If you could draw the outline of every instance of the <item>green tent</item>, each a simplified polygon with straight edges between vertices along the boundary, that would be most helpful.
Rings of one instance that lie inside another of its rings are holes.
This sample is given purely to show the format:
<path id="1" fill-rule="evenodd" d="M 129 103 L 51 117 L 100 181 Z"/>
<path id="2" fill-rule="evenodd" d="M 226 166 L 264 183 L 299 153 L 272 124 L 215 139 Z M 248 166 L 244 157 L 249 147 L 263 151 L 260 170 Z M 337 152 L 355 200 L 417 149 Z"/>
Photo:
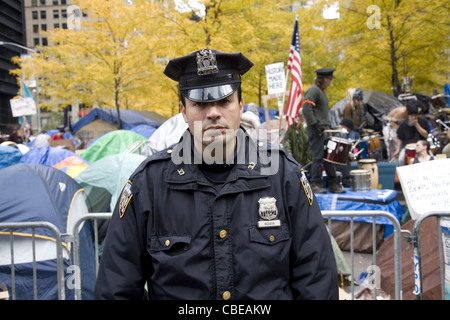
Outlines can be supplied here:
<path id="1" fill-rule="evenodd" d="M 121 153 L 123 154 L 109 155 L 95 162 L 78 175 L 75 179 L 85 191 L 88 206 L 91 212 L 111 212 L 115 205 L 126 182 L 130 176 L 146 157 L 146 156 L 135 154 Z"/>
<path id="2" fill-rule="evenodd" d="M 107 156 L 95 162 L 78 175 L 75 179 L 84 190 L 86 203 L 90 212 L 112 212 L 121 193 L 124 186 L 131 175 L 135 170 L 146 158 L 146 156 L 135 154 L 124 153 Z M 103 242 L 109 222 L 109 221 L 99 220 L 99 243 Z"/>
<path id="3" fill-rule="evenodd" d="M 92 164 L 98 160 L 107 156 L 121 153 L 125 151 L 130 147 L 136 142 L 141 141 L 146 141 L 147 138 L 139 134 L 132 131 L 126 130 L 115 130 L 104 135 L 99 138 L 92 143 L 80 156 Z"/>

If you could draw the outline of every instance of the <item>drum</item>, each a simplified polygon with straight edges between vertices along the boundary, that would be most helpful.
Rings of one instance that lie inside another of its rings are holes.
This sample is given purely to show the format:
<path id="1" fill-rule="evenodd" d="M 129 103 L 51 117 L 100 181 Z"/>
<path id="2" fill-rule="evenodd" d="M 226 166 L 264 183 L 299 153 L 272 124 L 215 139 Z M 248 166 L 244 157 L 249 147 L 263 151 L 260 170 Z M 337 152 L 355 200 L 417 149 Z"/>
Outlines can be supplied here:
<path id="1" fill-rule="evenodd" d="M 372 152 L 378 152 L 381 148 L 380 140 L 380 136 L 378 135 L 372 135 L 370 136 L 369 137 L 369 151 Z"/>
<path id="2" fill-rule="evenodd" d="M 440 135 L 436 134 L 429 133 L 428 136 L 427 141 L 429 142 L 430 146 L 430 150 L 435 156 L 440 150 L 440 145 L 439 136 Z"/>
<path id="3" fill-rule="evenodd" d="M 350 140 L 333 136 L 328 139 L 324 152 L 324 160 L 332 163 L 339 164 L 347 164 L 348 160 L 349 153 L 351 150 L 352 144 Z"/>
<path id="4" fill-rule="evenodd" d="M 371 185 L 372 189 L 378 189 L 378 184 L 379 178 L 378 171 L 378 167 L 375 159 L 361 159 L 359 160 L 358 161 L 358 168 L 360 169 L 364 169 L 369 171 L 371 178 Z"/>
<path id="5" fill-rule="evenodd" d="M 410 143 L 405 146 L 405 165 L 411 164 L 410 163 L 411 159 L 414 159 L 416 154 L 415 148 L 416 144 L 414 143 Z"/>
<path id="6" fill-rule="evenodd" d="M 371 176 L 369 170 L 361 169 L 350 170 L 351 189 L 354 191 L 370 191 L 371 189 Z"/>

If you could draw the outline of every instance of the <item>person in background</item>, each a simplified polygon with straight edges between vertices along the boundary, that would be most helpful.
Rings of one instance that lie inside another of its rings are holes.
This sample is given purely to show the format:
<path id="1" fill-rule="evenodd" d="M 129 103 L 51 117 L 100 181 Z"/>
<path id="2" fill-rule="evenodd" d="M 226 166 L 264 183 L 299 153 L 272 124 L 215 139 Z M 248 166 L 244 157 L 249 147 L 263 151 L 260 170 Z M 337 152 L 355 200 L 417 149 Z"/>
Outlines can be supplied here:
<path id="1" fill-rule="evenodd" d="M 397 159 L 397 165 L 401 166 L 405 165 L 405 146 L 408 144 L 415 143 L 421 139 L 427 139 L 429 131 L 429 125 L 428 121 L 423 117 L 419 116 L 419 104 L 417 100 L 408 100 L 407 104 L 407 108 L 408 116 L 399 126 L 397 130 L 397 141 L 396 150 L 393 156 L 393 159 Z"/>
<path id="2" fill-rule="evenodd" d="M 304 122 L 304 118 L 302 113 L 302 109 L 300 109 L 295 119 L 295 122 L 290 126 L 285 135 L 283 139 L 283 148 L 299 163 L 304 166 L 311 162 L 312 158 L 311 147 L 308 142 L 308 138 L 305 127 Z"/>
<path id="3" fill-rule="evenodd" d="M 249 103 L 247 107 L 247 111 L 243 113 L 241 120 L 241 126 L 248 132 L 250 136 L 254 137 L 255 135 L 255 131 L 260 125 L 261 124 L 257 107 L 255 103 Z"/>
<path id="4" fill-rule="evenodd" d="M 363 92 L 361 88 L 357 88 L 354 92 L 352 96 L 352 101 L 348 102 L 344 109 L 343 114 L 343 118 L 350 118 L 353 122 L 354 126 L 354 130 L 358 132 L 362 132 L 364 128 L 372 129 L 375 124 L 375 120 L 373 116 L 369 113 L 363 101 L 363 96 L 364 98 Z"/>
<path id="5" fill-rule="evenodd" d="M 331 83 L 335 69 L 329 68 L 316 69 L 316 78 L 314 83 L 305 93 L 303 104 L 303 114 L 305 118 L 307 126 L 307 132 L 309 141 L 312 151 L 311 176 L 311 187 L 314 193 L 328 193 L 322 186 L 322 165 L 324 168 L 327 176 L 329 191 L 333 193 L 344 193 L 345 189 L 341 185 L 337 179 L 336 170 L 334 164 L 324 161 L 324 150 L 325 142 L 330 135 L 324 131 L 330 128 L 331 124 L 329 116 L 329 103 L 326 89 Z"/>
<path id="6" fill-rule="evenodd" d="M 51 139 L 50 135 L 44 132 L 41 132 L 36 136 L 35 141 L 35 147 L 37 148 L 43 146 L 48 146 Z"/>
<path id="7" fill-rule="evenodd" d="M 434 160 L 434 156 L 430 153 L 430 145 L 428 141 L 422 139 L 417 141 L 415 149 L 416 154 L 414 158 L 410 160 L 410 164 L 413 164 Z"/>
<path id="8" fill-rule="evenodd" d="M 65 132 L 64 127 L 59 127 L 59 132 L 54 134 L 53 135 L 51 139 L 51 141 L 60 140 L 64 140 L 64 137 L 63 136 Z"/>
<path id="9" fill-rule="evenodd" d="M 354 130 L 353 121 L 349 118 L 345 118 L 340 121 L 339 128 L 345 129 L 345 132 L 336 134 L 336 136 L 349 140 L 353 143 L 359 139 L 360 137 L 359 133 Z M 337 171 L 341 172 L 342 176 L 342 183 L 343 187 L 347 188 L 351 188 L 351 179 L 350 175 L 351 167 L 351 162 L 356 158 L 353 154 L 353 150 L 350 150 L 347 164 L 335 164 Z"/>
<path id="10" fill-rule="evenodd" d="M 360 135 L 355 129 L 355 128 L 354 124 L 351 118 L 345 118 L 343 119 L 342 119 L 339 125 L 339 127 L 345 129 L 345 131 L 347 131 L 342 137 L 353 141 L 353 142 L 359 139 L 360 139 Z"/>
<path id="11" fill-rule="evenodd" d="M 19 130 L 18 128 L 14 128 L 11 134 L 9 135 L 8 140 L 16 143 L 22 143 L 24 142 L 23 138 L 19 132 Z"/>

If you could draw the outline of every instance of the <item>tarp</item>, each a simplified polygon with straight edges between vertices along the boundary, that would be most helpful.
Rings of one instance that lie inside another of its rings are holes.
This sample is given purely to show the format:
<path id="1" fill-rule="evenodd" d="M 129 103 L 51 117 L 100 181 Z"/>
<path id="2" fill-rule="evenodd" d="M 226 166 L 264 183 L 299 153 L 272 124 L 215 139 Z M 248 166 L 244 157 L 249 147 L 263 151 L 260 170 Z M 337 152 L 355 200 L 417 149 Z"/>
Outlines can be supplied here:
<path id="1" fill-rule="evenodd" d="M 331 193 L 323 194 L 316 194 L 316 198 L 320 206 L 321 210 L 380 210 L 390 212 L 400 221 L 404 213 L 404 210 L 397 199 L 396 201 L 397 191 L 388 189 L 372 189 L 369 191 L 353 191 L 349 188 L 345 188 L 346 192 L 341 194 L 335 194 Z M 376 220 L 376 224 L 381 224 L 385 225 L 384 237 L 389 236 L 393 231 L 393 226 L 392 221 L 384 217 L 378 217 Z M 355 217 L 353 221 L 372 223 L 372 217 Z M 335 220 L 351 220 L 348 218 L 332 218 Z"/>
<path id="2" fill-rule="evenodd" d="M 59 170 L 45 165 L 20 163 L 0 170 L 0 186 L 2 193 L 0 200 L 0 223 L 7 222 L 49 222 L 56 226 L 61 233 L 71 233 L 74 223 L 81 217 L 89 213 L 84 198 L 83 191 L 77 182 Z M 37 266 L 37 283 L 38 299 L 57 299 L 57 269 L 55 239 L 53 232 L 38 227 L 35 231 L 35 239 Z M 32 263 L 33 259 L 31 237 L 31 228 L 15 230 L 13 238 L 14 248 L 15 286 L 17 299 L 33 299 Z M 86 221 L 83 225 L 80 234 L 80 251 L 83 299 L 94 299 L 93 293 L 95 280 L 95 262 L 92 229 L 90 222 Z M 0 283 L 5 283 L 9 292 L 12 297 L 10 239 L 10 230 L 0 229 Z M 64 242 L 64 271 L 67 299 L 74 299 L 73 272 L 67 269 L 72 263 L 68 244 Z"/>
<path id="3" fill-rule="evenodd" d="M 45 145 L 40 147 L 31 149 L 25 154 L 21 157 L 20 163 L 43 164 L 49 166 L 53 166 L 65 159 L 69 157 L 75 157 L 82 159 L 73 152 L 69 150 L 63 148 L 46 146 Z"/>
<path id="4" fill-rule="evenodd" d="M 368 112 L 375 118 L 378 128 L 376 131 L 381 131 L 382 127 L 381 124 L 383 115 L 387 115 L 391 110 L 398 107 L 402 107 L 403 105 L 397 98 L 384 92 L 375 90 L 368 90 L 364 92 L 363 103 L 367 105 Z M 345 107 L 349 101 L 347 98 L 343 98 L 333 106 L 330 110 L 330 119 L 332 127 L 337 127 L 343 118 L 343 112 Z"/>
<path id="5" fill-rule="evenodd" d="M 161 125 L 152 135 L 148 140 L 148 142 L 143 146 L 140 153 L 149 156 L 172 145 L 173 144 L 178 143 L 182 135 L 188 127 L 188 126 L 180 112 L 170 118 Z"/>
<path id="6" fill-rule="evenodd" d="M 0 145 L 0 169 L 8 167 L 15 164 L 19 163 L 22 156 L 22 153 L 17 148 L 5 145 Z"/>
<path id="7" fill-rule="evenodd" d="M 264 107 L 257 107 L 258 112 L 260 121 L 260 123 L 262 123 L 266 122 L 265 115 L 265 111 Z M 269 120 L 274 120 L 278 112 L 278 110 L 268 108 Z M 247 111 L 247 105 L 244 105 L 244 112 Z"/>
<path id="8" fill-rule="evenodd" d="M 450 107 L 450 84 L 448 83 L 447 82 L 444 86 L 443 90 L 446 96 L 447 95 L 448 97 L 446 98 L 447 106 L 448 107 Z"/>
<path id="9" fill-rule="evenodd" d="M 86 125 L 90 123 L 96 119 L 100 119 L 114 125 L 118 124 L 117 123 L 117 110 L 112 108 L 93 108 L 88 114 L 84 116 L 78 121 L 72 125 L 72 132 L 76 132 L 82 129 Z M 134 127 L 142 124 L 149 125 L 153 127 L 157 128 L 162 124 L 155 120 L 149 118 L 143 115 L 136 110 L 124 109 L 120 109 L 120 118 L 122 129 L 129 130 Z"/>
<path id="10" fill-rule="evenodd" d="M 121 153 L 125 151 L 137 141 L 148 141 L 145 137 L 137 133 L 127 130 L 117 130 L 108 133 L 99 138 L 88 147 L 80 156 L 85 159 L 92 164 L 96 161 L 109 155 L 117 154 Z"/>
<path id="11" fill-rule="evenodd" d="M 439 256 L 438 241 L 442 241 L 438 233 L 437 222 L 435 216 L 424 220 L 420 228 L 421 259 L 422 269 L 422 278 L 423 300 L 442 300 L 440 278 Z M 395 293 L 394 243 L 394 239 L 392 235 L 384 241 L 376 255 L 377 266 L 380 267 L 381 283 L 381 289 L 385 291 L 393 297 Z M 401 262 L 402 268 L 401 272 L 403 295 L 403 300 L 415 300 L 416 298 L 413 293 L 415 289 L 415 280 L 414 251 L 411 244 L 407 242 L 401 236 Z M 413 231 L 415 220 L 410 220 L 401 226 L 401 230 Z"/>

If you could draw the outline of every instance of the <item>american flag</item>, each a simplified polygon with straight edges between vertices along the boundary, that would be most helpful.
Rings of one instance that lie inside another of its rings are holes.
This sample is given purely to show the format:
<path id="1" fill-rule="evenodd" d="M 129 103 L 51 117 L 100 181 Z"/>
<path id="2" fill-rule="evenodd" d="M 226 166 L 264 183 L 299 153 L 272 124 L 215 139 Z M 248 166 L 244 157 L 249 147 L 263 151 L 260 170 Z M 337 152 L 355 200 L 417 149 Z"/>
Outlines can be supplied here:
<path id="1" fill-rule="evenodd" d="M 296 20 L 295 23 L 291 46 L 290 49 L 289 58 L 287 67 L 291 74 L 291 87 L 285 111 L 286 119 L 289 127 L 294 122 L 295 118 L 301 107 L 303 98 L 302 87 L 302 74 L 301 69 L 300 46 L 299 33 L 298 20 Z"/>

